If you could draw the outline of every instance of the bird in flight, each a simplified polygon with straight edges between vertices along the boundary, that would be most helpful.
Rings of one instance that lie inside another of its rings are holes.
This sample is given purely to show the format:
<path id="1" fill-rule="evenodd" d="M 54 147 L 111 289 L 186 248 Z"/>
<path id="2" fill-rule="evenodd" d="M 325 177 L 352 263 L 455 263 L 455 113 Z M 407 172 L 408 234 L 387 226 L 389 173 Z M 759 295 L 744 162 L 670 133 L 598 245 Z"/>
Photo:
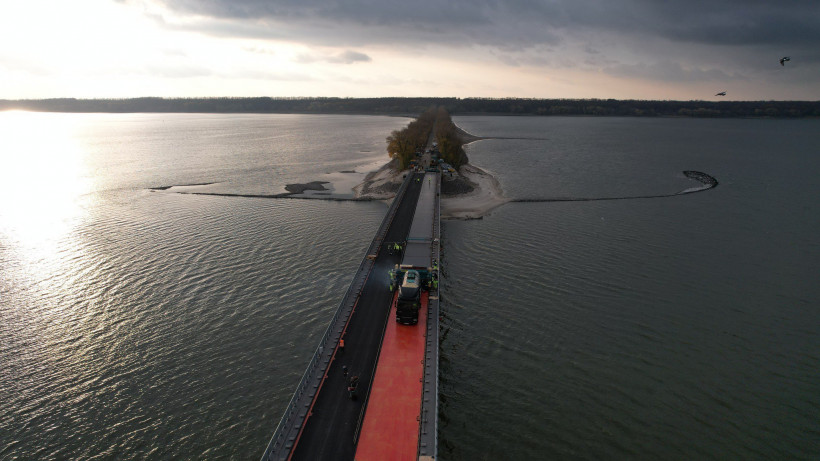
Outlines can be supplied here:
<path id="1" fill-rule="evenodd" d="M 726 91 L 723 91 L 716 93 L 715 96 L 724 96 L 726 95 Z"/>
<path id="2" fill-rule="evenodd" d="M 785 56 L 785 57 L 780 58 L 779 63 L 780 61 L 781 66 L 785 66 L 785 62 L 790 61 L 790 57 L 789 56 Z"/>

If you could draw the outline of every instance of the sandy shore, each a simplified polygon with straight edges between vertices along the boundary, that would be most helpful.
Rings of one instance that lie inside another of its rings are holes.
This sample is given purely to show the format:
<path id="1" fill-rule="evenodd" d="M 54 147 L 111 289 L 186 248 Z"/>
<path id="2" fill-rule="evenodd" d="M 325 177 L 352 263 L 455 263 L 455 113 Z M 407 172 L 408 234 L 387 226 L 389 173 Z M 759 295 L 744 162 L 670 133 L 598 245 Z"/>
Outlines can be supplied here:
<path id="1" fill-rule="evenodd" d="M 475 166 L 468 164 L 461 168 L 460 175 L 473 186 L 472 190 L 464 193 L 451 194 L 443 194 L 441 198 L 441 219 L 479 219 L 488 214 L 494 209 L 510 201 L 504 195 L 500 185 L 496 178 L 487 172 Z M 447 187 L 448 179 L 444 179 L 443 190 Z"/>
<path id="2" fill-rule="evenodd" d="M 284 193 L 239 193 L 232 190 L 213 190 L 209 187 L 219 183 L 203 183 L 155 187 L 151 190 L 187 194 L 267 198 L 310 198 L 332 200 L 375 200 L 382 201 L 389 205 L 394 198 L 409 170 L 398 170 L 398 160 L 391 160 L 379 168 L 364 175 L 362 182 L 354 186 L 358 177 L 363 174 L 353 170 L 348 170 L 326 175 L 325 179 L 303 183 L 286 184 Z M 471 164 L 462 166 L 459 172 L 442 178 L 441 215 L 442 219 L 480 219 L 496 208 L 510 201 L 504 194 L 499 183 L 493 175 Z M 487 138 L 475 136 L 460 129 L 460 135 L 468 143 Z M 337 195 L 335 191 L 345 191 L 352 187 L 353 198 L 344 193 Z M 365 170 L 376 167 L 378 163 L 365 165 Z M 331 184 L 332 189 L 328 189 L 327 184 Z"/>
<path id="3" fill-rule="evenodd" d="M 354 198 L 382 200 L 392 201 L 402 182 L 408 170 L 399 171 L 397 160 L 394 159 L 387 163 L 377 170 L 369 173 L 365 176 L 364 181 L 353 188 Z"/>
<path id="4" fill-rule="evenodd" d="M 453 179 L 444 178 L 442 186 L 441 209 L 441 219 L 479 219 L 488 214 L 494 209 L 510 200 L 504 196 L 499 183 L 490 173 L 467 163 Z M 356 198 L 383 200 L 389 204 L 395 196 L 408 170 L 399 171 L 394 160 L 375 171 L 369 173 L 363 182 L 353 189 Z"/>

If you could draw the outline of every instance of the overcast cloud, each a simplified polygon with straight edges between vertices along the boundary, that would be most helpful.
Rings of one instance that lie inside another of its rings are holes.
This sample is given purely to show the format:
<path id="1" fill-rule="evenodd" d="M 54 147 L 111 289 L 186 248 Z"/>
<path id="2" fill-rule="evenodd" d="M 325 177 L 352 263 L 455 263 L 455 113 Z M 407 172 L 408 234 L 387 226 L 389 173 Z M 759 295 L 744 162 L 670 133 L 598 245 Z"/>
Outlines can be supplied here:
<path id="1" fill-rule="evenodd" d="M 798 68 L 790 78 L 806 80 L 806 72 L 820 71 L 820 1 L 707 0 L 541 0 L 451 0 L 400 0 L 155 0 L 166 27 L 190 30 L 221 37 L 236 37 L 295 42 L 308 46 L 345 48 L 327 57 L 311 54 L 300 57 L 302 63 L 321 60 L 332 63 L 370 62 L 369 50 L 390 48 L 436 54 L 444 50 L 467 50 L 467 58 L 491 59 L 502 65 L 512 67 L 528 66 L 558 69 L 576 69 L 599 72 L 615 77 L 677 82 L 747 81 L 758 71 L 774 66 L 781 55 L 793 55 L 791 67 Z"/>
<path id="2" fill-rule="evenodd" d="M 10 44 L 0 57 L 0 83 L 6 94 L 57 96 L 132 96 L 121 93 L 137 80 L 159 95 L 394 96 L 589 97 L 695 99 L 726 89 L 728 99 L 820 99 L 820 0 L 208 0 L 75 0 L 68 2 L 30 0 L 0 5 L 0 29 Z M 154 70 L 152 82 L 128 69 Z M 792 56 L 786 67 L 777 63 L 781 56 Z"/>
<path id="3" fill-rule="evenodd" d="M 288 24 L 286 33 L 290 38 L 338 43 L 364 44 L 406 40 L 439 43 L 442 37 L 462 41 L 461 45 L 477 43 L 503 46 L 528 46 L 556 42 L 565 32 L 590 30 L 662 38 L 676 41 L 717 45 L 748 45 L 761 44 L 800 48 L 816 45 L 820 39 L 820 2 L 795 0 L 764 1 L 760 0 L 568 0 L 539 1 L 519 0 L 494 1 L 490 0 L 415 0 L 353 0 L 347 1 L 303 0 L 159 0 L 168 10 L 179 14 L 235 21 L 261 34 L 260 24 L 269 23 L 273 28 Z M 339 25 L 317 34 L 317 25 L 334 24 Z M 310 32 L 312 36 L 299 35 L 300 31 Z"/>

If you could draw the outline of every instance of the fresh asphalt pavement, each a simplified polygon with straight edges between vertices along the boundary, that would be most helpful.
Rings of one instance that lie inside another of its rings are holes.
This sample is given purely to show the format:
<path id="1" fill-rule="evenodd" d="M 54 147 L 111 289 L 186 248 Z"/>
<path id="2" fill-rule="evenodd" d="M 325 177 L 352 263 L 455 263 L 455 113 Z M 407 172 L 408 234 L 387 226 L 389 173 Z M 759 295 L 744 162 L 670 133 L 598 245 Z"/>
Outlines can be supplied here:
<path id="1" fill-rule="evenodd" d="M 292 460 L 353 460 L 355 453 L 355 438 L 363 417 L 362 412 L 367 399 L 374 374 L 380 346 L 391 305 L 393 294 L 389 289 L 388 271 L 401 261 L 401 255 L 388 253 L 383 242 L 372 270 L 364 286 L 359 300 L 350 318 L 344 338 L 345 348 L 337 351 L 335 357 L 328 367 L 327 376 L 315 401 L 309 417 L 293 451 Z M 404 241 L 409 231 L 422 184 L 413 178 L 408 187 L 385 236 L 384 242 Z M 356 400 L 352 400 L 347 392 L 348 379 L 354 375 L 359 377 Z M 347 366 L 348 376 L 343 376 L 343 366 Z M 423 173 L 416 176 L 423 178 Z"/>

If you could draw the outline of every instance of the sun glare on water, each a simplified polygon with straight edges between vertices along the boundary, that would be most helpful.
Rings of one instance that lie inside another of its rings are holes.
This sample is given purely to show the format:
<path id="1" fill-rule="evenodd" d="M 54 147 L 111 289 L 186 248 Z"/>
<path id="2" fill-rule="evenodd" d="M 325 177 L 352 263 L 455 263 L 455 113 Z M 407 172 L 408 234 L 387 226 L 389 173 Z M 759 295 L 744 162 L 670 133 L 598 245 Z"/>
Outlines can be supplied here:
<path id="1" fill-rule="evenodd" d="M 7 245 L 13 246 L 37 259 L 48 258 L 63 238 L 67 236 L 84 212 L 82 197 L 89 192 L 91 179 L 84 164 L 84 153 L 76 138 L 77 122 L 64 114 L 45 114 L 11 111 L 0 113 L 0 138 L 2 142 L 0 150 L 0 238 Z"/>

